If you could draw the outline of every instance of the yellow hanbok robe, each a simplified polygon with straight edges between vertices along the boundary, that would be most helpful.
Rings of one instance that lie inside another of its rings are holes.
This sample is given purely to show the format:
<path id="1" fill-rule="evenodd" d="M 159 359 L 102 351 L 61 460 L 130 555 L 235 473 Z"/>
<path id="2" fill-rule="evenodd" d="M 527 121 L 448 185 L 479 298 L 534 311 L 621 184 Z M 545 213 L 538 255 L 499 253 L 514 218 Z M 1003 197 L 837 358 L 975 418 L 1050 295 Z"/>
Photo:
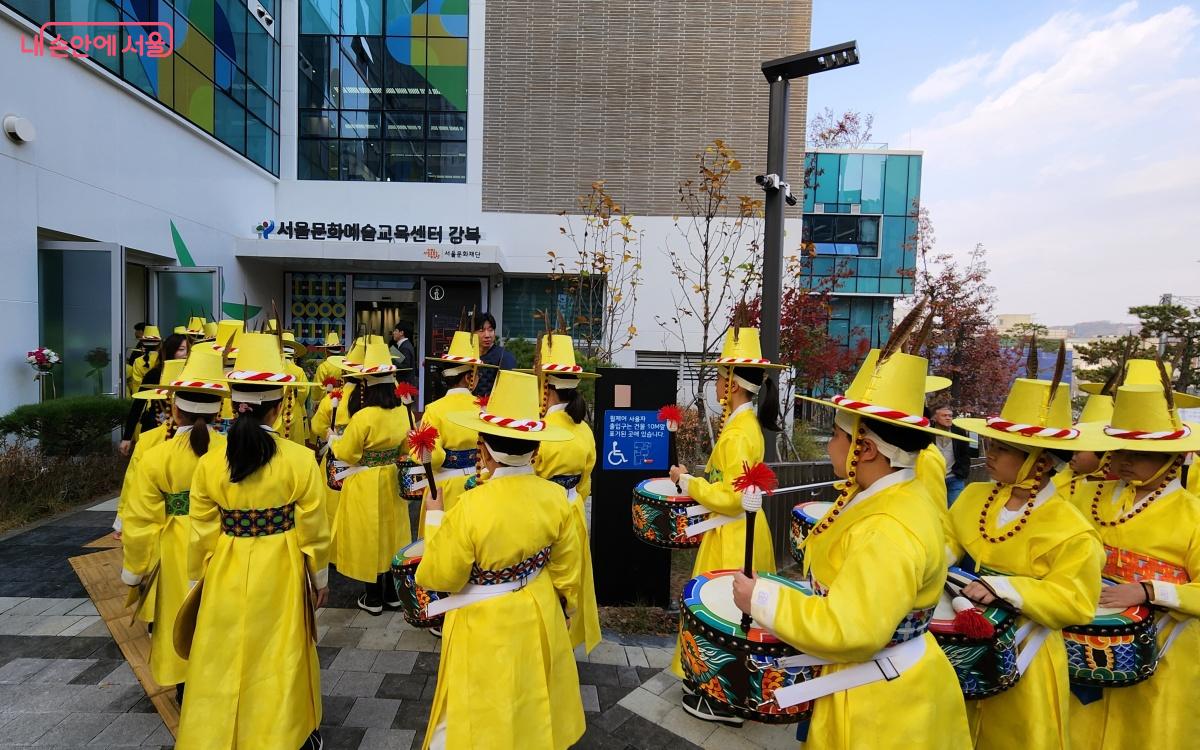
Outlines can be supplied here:
<path id="1" fill-rule="evenodd" d="M 339 388 L 344 372 L 340 366 L 346 358 L 342 355 L 332 355 L 321 361 L 314 373 L 313 381 L 315 385 L 310 389 L 309 400 L 316 402 L 325 394 L 324 384 L 327 379 L 333 378 L 339 381 Z"/>
<path id="2" fill-rule="evenodd" d="M 1200 463 L 1194 462 L 1187 467 L 1186 489 L 1194 495 L 1200 496 Z"/>
<path id="3" fill-rule="evenodd" d="M 320 668 L 314 638 L 307 628 L 306 575 L 318 589 L 327 586 L 329 528 L 323 506 L 322 478 L 310 451 L 273 434 L 277 452 L 265 466 L 236 484 L 230 481 L 224 451 L 212 451 L 201 459 L 193 479 L 190 499 L 192 542 L 189 548 L 189 578 L 203 581 L 203 591 L 189 661 L 186 698 L 183 705 L 176 745 L 181 750 L 208 748 L 253 748 L 257 750 L 296 750 L 321 722 Z M 222 512 L 279 508 L 294 504 L 294 526 L 284 532 L 255 537 L 241 537 L 223 533 Z"/>
<path id="4" fill-rule="evenodd" d="M 707 478 L 689 477 L 684 492 L 710 511 L 728 516 L 742 515 L 741 493 L 733 488 L 732 482 L 744 473 L 745 467 L 761 462 L 764 456 L 764 438 L 751 402 L 734 409 L 721 432 L 706 467 Z M 709 571 L 742 568 L 744 564 L 746 528 L 745 518 L 741 518 L 704 532 L 693 569 L 693 576 Z M 765 515 L 760 513 L 755 522 L 754 564 L 757 571 L 775 572 L 776 566 L 770 532 Z M 680 661 L 681 641 L 677 641 L 671 669 L 676 676 L 684 677 Z"/>
<path id="5" fill-rule="evenodd" d="M 811 579 L 827 591 L 825 596 L 807 595 L 759 578 L 752 599 L 753 619 L 805 653 L 838 662 L 826 668 L 828 674 L 842 669 L 841 663 L 862 663 L 889 644 L 897 625 L 915 610 L 935 606 L 947 581 L 943 529 L 924 488 L 912 470 L 896 471 L 857 494 L 827 530 L 806 540 L 805 561 L 811 561 Z M 971 746 L 962 693 L 953 668 L 931 633 L 925 632 L 925 652 L 915 664 L 891 681 L 879 681 L 818 698 L 815 702 L 806 747 L 845 750 L 894 748 L 932 750 L 962 750 Z"/>
<path id="6" fill-rule="evenodd" d="M 275 430 L 286 439 L 301 445 L 305 444 L 309 436 L 308 424 L 307 403 L 309 390 L 308 386 L 300 387 L 285 387 L 285 391 L 283 403 L 274 426 Z M 286 359 L 284 365 L 285 371 L 302 382 L 307 380 L 306 372 L 290 359 Z M 290 419 L 285 419 L 285 415 L 290 407 Z"/>
<path id="7" fill-rule="evenodd" d="M 188 565 L 188 548 L 191 541 L 191 526 L 186 493 L 190 491 L 194 473 L 199 460 L 190 446 L 190 428 L 179 430 L 173 438 L 147 451 L 138 465 L 135 486 L 125 510 L 123 538 L 124 564 L 122 579 L 127 585 L 137 585 L 158 566 L 154 587 L 155 597 L 153 601 L 155 629 L 151 636 L 150 668 L 155 680 L 160 685 L 168 686 L 186 681 L 187 662 L 175 652 L 172 636 L 177 613 L 189 588 Z M 225 437 L 210 430 L 208 452 L 225 453 Z"/>
<path id="8" fill-rule="evenodd" d="M 456 592 L 468 583 L 474 566 L 495 572 L 524 561 L 549 546 L 549 563 L 526 587 L 446 613 L 437 681 L 424 747 L 443 723 L 447 750 L 567 749 L 583 735 L 585 725 L 576 666 L 563 613 L 577 608 L 579 592 L 580 541 L 564 488 L 533 475 L 531 467 L 500 467 L 487 483 L 464 493 L 450 512 L 430 514 L 424 556 L 416 572 L 416 582 L 425 589 Z"/>
<path id="9" fill-rule="evenodd" d="M 338 391 L 342 394 L 335 410 L 330 393 L 326 393 L 319 403 L 312 418 L 312 432 L 315 438 L 324 442 L 339 436 L 349 422 L 348 398 L 353 395 L 354 383 L 348 382 Z M 325 506 L 331 528 L 334 521 L 342 492 L 329 487 L 326 480 L 326 501 Z M 320 463 L 323 476 L 328 477 L 329 463 L 332 459 L 332 446 L 326 452 Z M 335 546 L 331 540 L 331 559 L 334 555 Z"/>
<path id="10" fill-rule="evenodd" d="M 155 367 L 158 361 L 158 353 L 155 351 L 150 354 L 148 360 L 144 357 L 138 357 L 128 369 L 128 383 L 129 395 L 131 396 L 139 390 L 142 382 L 147 372 Z"/>
<path id="11" fill-rule="evenodd" d="M 1160 648 L 1175 628 L 1183 627 L 1149 679 L 1131 686 L 1103 690 L 1101 699 L 1086 705 L 1073 698 L 1070 703 L 1072 747 L 1090 750 L 1125 750 L 1129 748 L 1194 748 L 1200 740 L 1200 714 L 1196 710 L 1196 700 L 1200 693 L 1200 625 L 1197 620 L 1200 616 L 1200 499 L 1174 481 L 1146 509 L 1119 525 L 1098 528 L 1105 548 L 1130 551 L 1155 558 L 1186 571 L 1191 583 L 1180 585 L 1154 581 L 1156 617 L 1173 620 L 1159 635 Z M 1105 482 L 1096 511 L 1104 521 L 1116 520 L 1133 509 L 1120 506 L 1122 482 Z M 1095 523 L 1091 509 L 1094 493 L 1076 492 L 1076 499 L 1087 503 L 1081 510 Z M 1119 580 L 1117 573 L 1106 565 L 1105 576 Z"/>
<path id="12" fill-rule="evenodd" d="M 364 407 L 351 417 L 344 433 L 332 447 L 337 459 L 363 468 L 345 478 L 332 531 L 334 555 L 332 559 L 339 572 L 347 577 L 364 582 L 374 582 L 379 574 L 389 571 L 392 559 L 396 552 L 411 543 L 411 529 L 406 502 L 400 497 L 395 458 L 403 449 L 411 426 L 405 408 Z"/>
<path id="13" fill-rule="evenodd" d="M 919 452 L 915 467 L 917 479 L 924 485 L 928 495 L 932 501 L 934 507 L 939 513 L 939 518 L 945 514 L 948 506 L 948 493 L 946 483 L 946 473 L 947 469 L 945 457 L 935 442 L 931 442 L 928 446 Z"/>
<path id="14" fill-rule="evenodd" d="M 988 481 L 969 484 L 949 511 L 946 533 L 949 557 L 956 561 L 968 554 L 993 590 L 1022 613 L 1022 623 L 1029 619 L 1051 631 L 1016 685 L 994 696 L 967 702 L 968 716 L 976 748 L 1044 750 L 1069 748 L 1069 687 L 1062 627 L 1089 623 L 1096 615 L 1104 553 L 1098 534 L 1051 481 L 1039 494 L 1024 526 L 999 542 L 988 541 L 979 534 L 980 517 L 994 485 Z M 1006 523 L 1001 524 L 1002 503 L 996 502 L 986 518 L 988 536 L 1001 537 L 1016 528 L 1024 511 L 1019 511 Z M 1017 717 L 1037 717 L 1037 721 L 1013 721 Z"/>
<path id="15" fill-rule="evenodd" d="M 590 476 L 596 461 L 595 441 L 590 427 L 585 423 L 576 423 L 565 413 L 565 405 L 550 406 L 545 419 L 548 425 L 562 427 L 574 434 L 571 441 L 542 443 L 539 447 L 535 464 L 536 474 L 547 479 L 563 476 L 580 476 L 578 485 L 568 492 L 576 528 L 580 538 L 581 556 L 580 579 L 580 605 L 569 622 L 572 646 L 583 644 L 589 653 L 602 639 L 597 602 L 595 593 L 585 501 L 590 494 Z"/>
<path id="16" fill-rule="evenodd" d="M 123 514 L 127 501 L 134 489 L 138 463 L 148 450 L 166 441 L 169 424 L 162 424 L 140 435 L 134 443 L 133 450 L 123 480 L 117 506 L 116 521 L 114 525 L 114 530 L 121 531 L 123 526 Z"/>
<path id="17" fill-rule="evenodd" d="M 428 404 L 422 418 L 422 423 L 437 428 L 438 436 L 432 462 L 440 497 L 445 511 L 449 511 L 456 503 L 458 498 L 465 490 L 466 483 L 475 472 L 471 470 L 449 470 L 444 468 L 445 450 L 468 450 L 477 448 L 479 433 L 450 421 L 446 416 L 451 413 L 479 411 L 476 398 L 467 388 L 450 388 L 444 396 Z M 426 490 L 418 519 L 418 537 L 424 537 L 425 502 L 430 492 Z"/>

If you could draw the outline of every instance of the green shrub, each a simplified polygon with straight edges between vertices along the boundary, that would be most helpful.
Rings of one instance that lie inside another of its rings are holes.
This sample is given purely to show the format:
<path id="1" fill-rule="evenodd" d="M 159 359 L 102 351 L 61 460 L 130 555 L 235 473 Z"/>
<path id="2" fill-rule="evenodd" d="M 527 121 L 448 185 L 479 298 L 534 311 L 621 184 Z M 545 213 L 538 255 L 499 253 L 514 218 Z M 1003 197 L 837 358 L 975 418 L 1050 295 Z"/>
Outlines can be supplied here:
<path id="1" fill-rule="evenodd" d="M 130 401 L 102 396 L 80 396 L 55 399 L 37 404 L 29 404 L 18 407 L 0 419 L 0 434 L 13 436 L 28 441 L 36 441 L 45 456 L 73 456 L 111 451 L 111 433 L 124 422 L 130 406 Z"/>

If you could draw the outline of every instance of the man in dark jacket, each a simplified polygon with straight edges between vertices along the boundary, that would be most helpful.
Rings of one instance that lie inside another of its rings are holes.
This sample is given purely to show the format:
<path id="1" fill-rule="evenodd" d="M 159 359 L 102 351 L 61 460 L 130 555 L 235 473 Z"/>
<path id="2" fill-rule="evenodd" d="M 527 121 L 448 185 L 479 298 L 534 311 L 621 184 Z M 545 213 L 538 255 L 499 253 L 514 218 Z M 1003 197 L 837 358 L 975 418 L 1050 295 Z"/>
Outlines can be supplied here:
<path id="1" fill-rule="evenodd" d="M 947 504 L 951 506 L 964 488 L 970 472 L 970 463 L 974 453 L 969 442 L 936 436 L 935 441 L 946 460 L 947 471 L 945 479 L 947 490 Z M 953 425 L 954 411 L 950 405 L 937 407 L 933 414 L 933 420 L 936 426 L 959 435 L 967 435 L 963 430 Z"/>
<path id="2" fill-rule="evenodd" d="M 411 328 L 407 323 L 401 322 L 394 327 L 392 334 L 393 341 L 389 349 L 394 364 L 402 371 L 396 374 L 400 381 L 407 382 L 414 386 L 418 386 L 417 369 L 417 358 L 414 345 L 411 339 Z"/>
<path id="3" fill-rule="evenodd" d="M 509 370 L 516 368 L 516 360 L 514 355 L 497 342 L 496 320 L 491 313 L 483 313 L 479 319 L 477 332 L 480 340 L 481 358 L 485 363 L 495 365 L 500 369 Z M 495 382 L 497 370 L 490 368 L 479 368 L 476 386 L 473 392 L 476 396 L 486 396 L 490 394 Z"/>

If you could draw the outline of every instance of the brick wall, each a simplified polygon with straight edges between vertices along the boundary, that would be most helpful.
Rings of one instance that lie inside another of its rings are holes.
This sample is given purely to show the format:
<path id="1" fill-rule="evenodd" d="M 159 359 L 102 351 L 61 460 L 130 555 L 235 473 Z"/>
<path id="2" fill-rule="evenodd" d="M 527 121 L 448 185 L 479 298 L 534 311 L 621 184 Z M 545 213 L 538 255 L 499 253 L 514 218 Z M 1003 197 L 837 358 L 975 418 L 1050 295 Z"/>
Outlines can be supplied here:
<path id="1" fill-rule="evenodd" d="M 714 138 L 724 138 L 746 165 L 734 192 L 749 192 L 766 159 L 768 86 L 760 70 L 761 61 L 809 49 L 812 0 L 655 0 L 493 0 L 487 5 L 483 174 L 483 206 L 485 211 L 554 212 L 568 209 L 593 180 L 602 179 L 628 212 L 643 215 L 673 215 L 678 209 L 677 180 L 692 176 L 695 153 Z M 808 85 L 798 80 L 791 88 L 789 178 L 794 185 L 800 183 Z"/>

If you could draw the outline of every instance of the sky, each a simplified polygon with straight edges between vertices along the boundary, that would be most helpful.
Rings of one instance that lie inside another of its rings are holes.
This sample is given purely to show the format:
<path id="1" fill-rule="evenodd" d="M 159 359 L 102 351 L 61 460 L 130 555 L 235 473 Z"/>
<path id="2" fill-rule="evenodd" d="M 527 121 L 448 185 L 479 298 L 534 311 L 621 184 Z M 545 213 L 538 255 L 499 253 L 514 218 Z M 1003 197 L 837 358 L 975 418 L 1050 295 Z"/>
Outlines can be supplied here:
<path id="1" fill-rule="evenodd" d="M 1163 293 L 1200 297 L 1200 36 L 1200 2 L 979 2 L 814 0 L 812 48 L 857 39 L 861 64 L 810 78 L 809 112 L 854 110 L 875 115 L 873 140 L 924 152 L 922 204 L 930 210 L 939 250 L 960 257 L 982 242 L 997 295 L 995 313 L 1033 313 L 1037 322 L 1049 325 L 1095 320 L 1126 321 L 1130 305 L 1156 303 Z"/>

